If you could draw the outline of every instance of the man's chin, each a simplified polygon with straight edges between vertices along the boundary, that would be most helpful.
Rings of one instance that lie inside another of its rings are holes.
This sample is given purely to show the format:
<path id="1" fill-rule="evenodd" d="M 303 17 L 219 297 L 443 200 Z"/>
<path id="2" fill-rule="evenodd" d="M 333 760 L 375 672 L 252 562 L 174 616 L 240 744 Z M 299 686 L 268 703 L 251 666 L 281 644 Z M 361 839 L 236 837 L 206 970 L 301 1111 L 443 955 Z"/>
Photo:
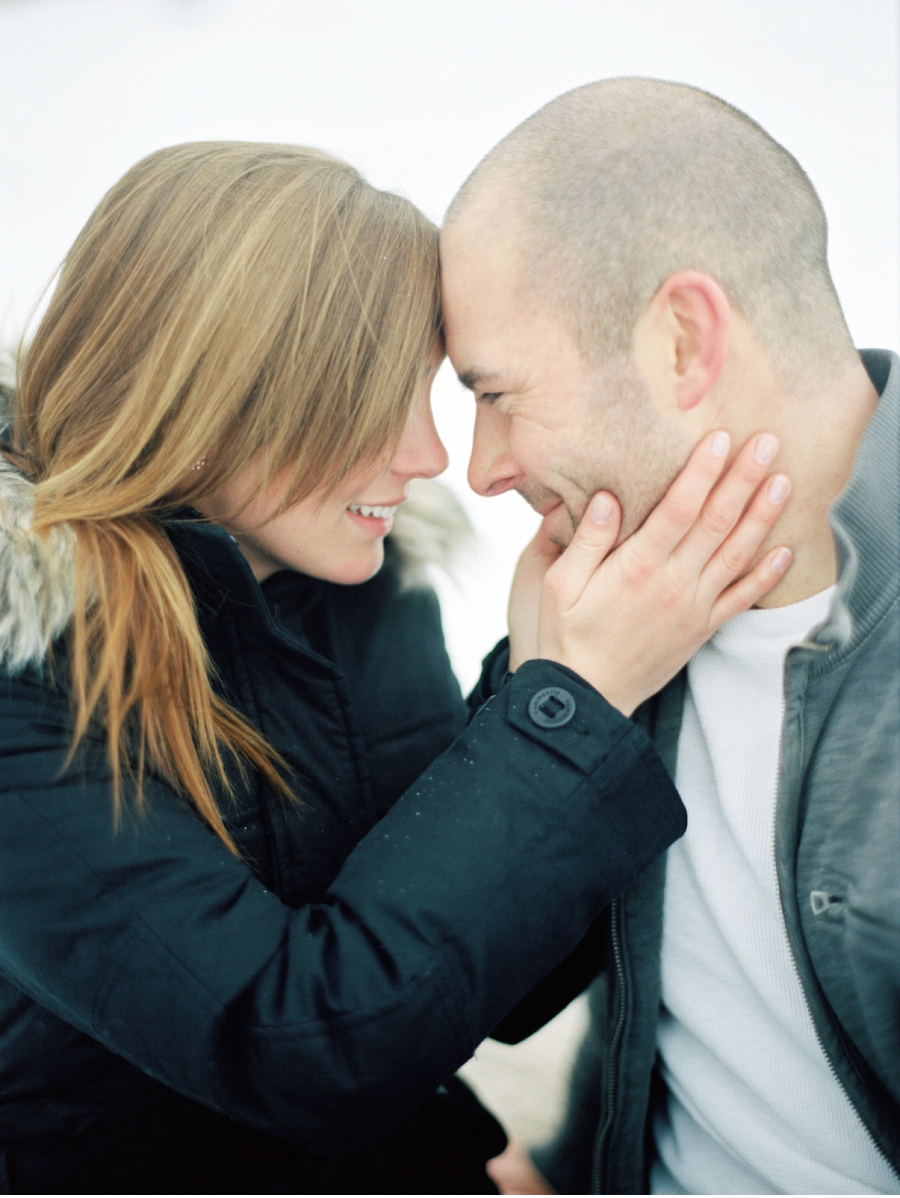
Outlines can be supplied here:
<path id="1" fill-rule="evenodd" d="M 564 549 L 568 546 L 574 536 L 575 528 L 575 521 L 563 502 L 560 503 L 544 516 L 541 526 L 544 533 L 552 543 Z"/>
<path id="2" fill-rule="evenodd" d="M 567 548 L 574 536 L 579 521 L 571 511 L 561 502 L 545 516 L 541 526 L 543 531 L 550 541 L 562 549 Z M 643 515 L 640 519 L 624 518 L 613 548 L 618 546 L 643 523 Z"/>

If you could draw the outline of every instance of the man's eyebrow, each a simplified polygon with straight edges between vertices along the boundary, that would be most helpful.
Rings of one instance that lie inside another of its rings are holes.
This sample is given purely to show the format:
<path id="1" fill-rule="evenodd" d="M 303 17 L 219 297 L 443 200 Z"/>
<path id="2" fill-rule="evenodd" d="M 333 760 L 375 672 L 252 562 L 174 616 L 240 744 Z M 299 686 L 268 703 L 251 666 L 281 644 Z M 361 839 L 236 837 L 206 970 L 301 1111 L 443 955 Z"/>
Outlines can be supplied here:
<path id="1" fill-rule="evenodd" d="M 459 374 L 458 378 L 461 384 L 468 389 L 474 391 L 485 386 L 493 380 L 499 377 L 495 372 L 490 372 L 484 371 L 478 368 L 473 368 Z"/>

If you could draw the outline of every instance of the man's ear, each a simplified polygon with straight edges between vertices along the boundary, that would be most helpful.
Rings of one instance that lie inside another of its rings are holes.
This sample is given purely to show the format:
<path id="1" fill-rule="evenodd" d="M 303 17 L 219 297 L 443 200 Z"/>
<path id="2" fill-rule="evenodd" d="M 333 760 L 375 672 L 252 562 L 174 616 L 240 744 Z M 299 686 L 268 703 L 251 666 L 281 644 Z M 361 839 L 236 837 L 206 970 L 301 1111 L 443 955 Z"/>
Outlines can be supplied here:
<path id="1" fill-rule="evenodd" d="M 710 276 L 696 270 L 684 270 L 670 276 L 660 287 L 636 325 L 633 344 L 636 366 L 655 389 L 659 389 L 682 411 L 688 411 L 697 405 L 715 385 L 725 364 L 731 319 L 731 304 L 722 286 Z"/>

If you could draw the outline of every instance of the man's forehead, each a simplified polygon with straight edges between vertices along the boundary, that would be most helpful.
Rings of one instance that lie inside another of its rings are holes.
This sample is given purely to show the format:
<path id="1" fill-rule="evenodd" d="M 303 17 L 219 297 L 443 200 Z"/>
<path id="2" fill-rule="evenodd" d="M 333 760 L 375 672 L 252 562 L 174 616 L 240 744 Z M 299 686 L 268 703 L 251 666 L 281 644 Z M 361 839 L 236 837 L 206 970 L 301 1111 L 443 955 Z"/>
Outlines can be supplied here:
<path id="1" fill-rule="evenodd" d="M 470 272 L 461 262 L 458 270 L 444 270 L 442 279 L 444 329 L 447 351 L 464 385 L 469 387 L 480 386 L 506 369 L 509 359 L 518 357 L 522 333 L 523 313 L 514 293 L 504 287 L 501 279 L 474 263 Z"/>
<path id="2" fill-rule="evenodd" d="M 442 287 L 445 330 L 454 363 L 462 373 L 477 370 L 480 375 L 495 371 L 506 363 L 497 362 L 496 354 L 508 348 L 538 322 L 542 322 L 548 317 L 537 297 L 522 286 L 521 276 L 495 247 L 485 246 L 483 250 L 472 248 L 442 260 Z M 462 351 L 467 361 L 458 363 L 455 351 Z"/>
<path id="3" fill-rule="evenodd" d="M 445 306 L 445 334 L 448 354 L 462 384 L 470 390 L 484 392 L 507 391 L 537 380 L 552 371 L 585 368 L 585 362 L 568 328 L 555 312 L 542 308 L 539 303 L 517 301 L 517 297 L 500 297 L 493 303 L 493 295 L 482 293 L 470 294 L 461 288 L 456 306 Z"/>
<path id="4" fill-rule="evenodd" d="M 441 242 L 441 273 L 444 293 L 454 297 L 465 295 L 470 288 L 477 287 L 481 293 L 486 291 L 495 292 L 509 290 L 512 279 L 511 263 L 502 246 L 479 238 L 470 239 L 461 237 L 457 240 L 449 240 Z"/>
<path id="5" fill-rule="evenodd" d="M 508 230 L 510 225 L 511 208 L 508 196 L 498 188 L 479 185 L 456 198 L 451 206 L 446 223 L 441 233 L 441 238 L 454 239 L 458 236 L 465 238 L 481 235 L 494 238 Z"/>
<path id="6" fill-rule="evenodd" d="M 517 277 L 521 274 L 525 249 L 525 240 L 516 221 L 506 219 L 497 206 L 480 204 L 466 205 L 459 215 L 450 220 L 440 233 L 440 251 L 443 267 L 455 274 L 500 275 Z"/>

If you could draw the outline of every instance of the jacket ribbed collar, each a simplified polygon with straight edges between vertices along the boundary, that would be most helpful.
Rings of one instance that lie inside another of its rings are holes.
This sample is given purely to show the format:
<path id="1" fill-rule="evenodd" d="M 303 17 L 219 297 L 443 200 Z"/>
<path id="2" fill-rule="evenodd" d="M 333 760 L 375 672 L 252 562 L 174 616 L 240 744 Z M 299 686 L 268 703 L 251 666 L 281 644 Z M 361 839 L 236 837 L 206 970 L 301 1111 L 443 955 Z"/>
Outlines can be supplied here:
<path id="1" fill-rule="evenodd" d="M 828 518 L 836 543 L 838 580 L 829 618 L 812 636 L 812 642 L 830 650 L 811 665 L 815 674 L 834 667 L 855 650 L 900 599 L 900 357 L 888 351 L 864 350 L 861 357 L 881 399 L 862 436 L 848 483 L 829 509 Z"/>

